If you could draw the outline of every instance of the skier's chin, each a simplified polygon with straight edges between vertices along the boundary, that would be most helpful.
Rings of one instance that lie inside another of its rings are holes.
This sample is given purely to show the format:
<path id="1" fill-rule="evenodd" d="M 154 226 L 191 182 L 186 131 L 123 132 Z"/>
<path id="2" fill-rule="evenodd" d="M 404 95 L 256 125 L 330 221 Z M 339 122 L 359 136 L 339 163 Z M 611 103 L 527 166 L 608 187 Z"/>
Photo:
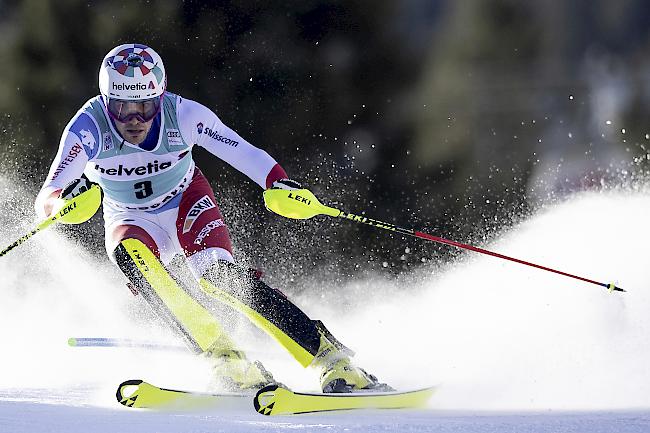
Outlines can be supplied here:
<path id="1" fill-rule="evenodd" d="M 145 140 L 150 128 L 150 125 L 143 123 L 139 123 L 135 124 L 123 125 L 118 125 L 117 129 L 123 139 L 133 144 L 138 145 L 142 143 Z"/>
<path id="2" fill-rule="evenodd" d="M 143 142 L 146 137 L 146 130 L 138 131 L 129 131 L 127 130 L 124 135 L 127 140 L 128 141 L 134 144 L 139 144 Z"/>

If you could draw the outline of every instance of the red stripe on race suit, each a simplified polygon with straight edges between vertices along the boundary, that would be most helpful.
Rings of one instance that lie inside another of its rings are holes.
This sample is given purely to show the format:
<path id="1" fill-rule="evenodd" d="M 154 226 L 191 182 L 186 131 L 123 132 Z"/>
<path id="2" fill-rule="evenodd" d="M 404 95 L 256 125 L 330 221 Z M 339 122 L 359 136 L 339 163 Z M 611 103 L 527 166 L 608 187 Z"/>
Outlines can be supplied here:
<path id="1" fill-rule="evenodd" d="M 179 211 L 176 223 L 177 235 L 181 246 L 187 256 L 206 249 L 215 247 L 224 249 L 232 254 L 232 245 L 228 230 L 216 202 L 214 194 L 207 180 L 198 168 L 196 168 L 192 181 L 182 195 L 179 207 Z"/>

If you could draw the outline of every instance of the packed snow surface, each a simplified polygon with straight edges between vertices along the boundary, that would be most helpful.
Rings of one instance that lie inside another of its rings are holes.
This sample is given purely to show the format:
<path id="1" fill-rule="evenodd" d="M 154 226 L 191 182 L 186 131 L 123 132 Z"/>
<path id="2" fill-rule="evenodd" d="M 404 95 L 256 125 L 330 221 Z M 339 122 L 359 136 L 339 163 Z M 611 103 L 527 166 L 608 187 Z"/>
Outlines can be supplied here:
<path id="1" fill-rule="evenodd" d="M 399 389 L 439 384 L 428 408 L 408 411 L 363 411 L 266 418 L 256 413 L 249 401 L 234 409 L 183 413 L 154 412 L 124 408 L 115 401 L 115 389 L 122 380 L 140 378 L 163 387 L 208 390 L 210 368 L 207 361 L 180 352 L 116 348 L 70 348 L 66 339 L 86 336 L 119 337 L 177 344 L 175 337 L 156 322 L 141 297 L 133 297 L 125 286 L 123 277 L 104 259 L 94 258 L 53 229 L 39 234 L 0 259 L 0 338 L 3 343 L 0 376 L 0 432 L 103 432 L 132 431 L 143 432 L 364 431 L 379 432 L 474 431 L 479 432 L 650 431 L 650 266 L 646 265 L 650 233 L 647 229 L 650 197 L 646 192 L 585 193 L 542 211 L 481 247 L 625 288 L 627 293 L 609 293 L 604 288 L 473 252 L 442 268 L 432 265 L 395 280 L 380 276 L 342 286 L 327 285 L 306 291 L 293 299 L 312 317 L 322 319 L 333 333 L 357 352 L 357 363 Z M 303 369 L 265 336 L 242 321 L 236 321 L 238 338 L 253 358 L 261 359 L 279 380 L 298 390 L 317 390 L 317 372 Z M 16 239 L 31 228 L 33 220 L 13 214 L 7 200 L 1 203 L 3 246 Z"/>

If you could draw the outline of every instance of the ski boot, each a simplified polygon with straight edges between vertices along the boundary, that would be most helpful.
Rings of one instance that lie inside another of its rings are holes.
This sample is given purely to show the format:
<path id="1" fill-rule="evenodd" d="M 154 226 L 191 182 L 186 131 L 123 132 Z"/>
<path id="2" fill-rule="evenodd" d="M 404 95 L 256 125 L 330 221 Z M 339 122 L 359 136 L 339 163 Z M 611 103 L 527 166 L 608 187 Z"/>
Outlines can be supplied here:
<path id="1" fill-rule="evenodd" d="M 234 350 L 218 350 L 220 351 L 208 352 L 207 354 L 213 363 L 213 380 L 211 384 L 211 388 L 233 392 L 254 392 L 267 385 L 276 383 L 271 373 L 266 370 L 260 361 L 250 362 L 242 351 Z"/>
<path id="2" fill-rule="evenodd" d="M 322 391 L 325 393 L 344 393 L 362 391 L 368 391 L 383 392 L 394 391 L 394 389 L 387 384 L 379 382 L 375 376 L 352 364 L 350 359 L 354 354 L 351 350 L 344 346 L 339 342 L 320 324 L 319 329 L 321 336 L 321 341 L 319 350 L 312 364 L 314 366 L 322 369 L 320 380 Z"/>

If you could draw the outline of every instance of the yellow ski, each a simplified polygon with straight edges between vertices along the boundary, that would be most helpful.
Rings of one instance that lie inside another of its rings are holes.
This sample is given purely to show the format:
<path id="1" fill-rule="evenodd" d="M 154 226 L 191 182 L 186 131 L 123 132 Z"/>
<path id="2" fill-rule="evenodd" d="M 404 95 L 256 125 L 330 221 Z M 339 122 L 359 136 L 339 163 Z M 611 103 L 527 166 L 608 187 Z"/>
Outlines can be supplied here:
<path id="1" fill-rule="evenodd" d="M 163 410 L 191 410 L 220 407 L 241 407 L 248 404 L 251 394 L 214 394 L 186 391 L 182 391 L 157 387 L 141 380 L 126 380 L 118 386 L 116 397 L 118 402 L 127 407 L 140 408 Z"/>
<path id="2" fill-rule="evenodd" d="M 259 390 L 253 399 L 253 404 L 258 413 L 265 415 L 284 415 L 343 410 L 366 409 L 386 409 L 415 408 L 424 406 L 435 391 L 435 387 L 403 392 L 361 392 L 345 394 L 305 393 L 294 392 L 279 385 L 270 385 Z M 240 408 L 250 403 L 251 394 L 211 394 L 162 388 L 150 384 L 141 380 L 128 380 L 119 385 L 116 395 L 118 402 L 127 407 L 163 410 L 187 410 L 235 407 Z"/>
<path id="3" fill-rule="evenodd" d="M 304 393 L 294 392 L 283 387 L 275 385 L 270 385 L 258 391 L 254 399 L 255 410 L 264 415 L 283 415 L 330 411 L 361 409 L 385 409 L 414 408 L 424 406 L 435 391 L 435 386 L 418 390 L 402 392 L 361 392 L 340 394 L 310 393 Z"/>

